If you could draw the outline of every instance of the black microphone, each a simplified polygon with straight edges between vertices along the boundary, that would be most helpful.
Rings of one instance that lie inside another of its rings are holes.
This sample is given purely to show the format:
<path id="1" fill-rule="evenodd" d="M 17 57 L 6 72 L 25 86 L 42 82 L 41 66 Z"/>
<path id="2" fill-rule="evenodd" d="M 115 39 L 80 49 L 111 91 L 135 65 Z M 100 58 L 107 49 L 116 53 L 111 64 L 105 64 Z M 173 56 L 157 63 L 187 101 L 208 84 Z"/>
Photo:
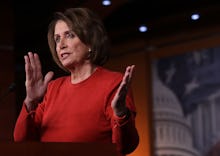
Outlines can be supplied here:
<path id="1" fill-rule="evenodd" d="M 7 92 L 9 93 L 14 91 L 16 86 L 16 84 L 14 82 L 10 84 L 8 88 L 8 91 Z"/>
<path id="2" fill-rule="evenodd" d="M 9 93 L 14 91 L 16 87 L 16 85 L 13 81 L 13 83 L 11 83 L 7 89 L 0 97 L 0 101 L 1 101 L 6 97 L 10 94 Z"/>

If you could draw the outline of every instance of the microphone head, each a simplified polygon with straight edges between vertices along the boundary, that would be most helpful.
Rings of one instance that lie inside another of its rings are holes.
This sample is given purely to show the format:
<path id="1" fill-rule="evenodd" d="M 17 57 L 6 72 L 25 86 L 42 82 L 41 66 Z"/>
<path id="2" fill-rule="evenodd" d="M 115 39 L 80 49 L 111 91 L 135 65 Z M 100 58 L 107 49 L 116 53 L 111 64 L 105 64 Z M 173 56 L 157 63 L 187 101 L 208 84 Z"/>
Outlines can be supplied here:
<path id="1" fill-rule="evenodd" d="M 8 91 L 11 92 L 15 90 L 16 85 L 13 81 L 13 84 L 12 82 L 8 88 Z"/>

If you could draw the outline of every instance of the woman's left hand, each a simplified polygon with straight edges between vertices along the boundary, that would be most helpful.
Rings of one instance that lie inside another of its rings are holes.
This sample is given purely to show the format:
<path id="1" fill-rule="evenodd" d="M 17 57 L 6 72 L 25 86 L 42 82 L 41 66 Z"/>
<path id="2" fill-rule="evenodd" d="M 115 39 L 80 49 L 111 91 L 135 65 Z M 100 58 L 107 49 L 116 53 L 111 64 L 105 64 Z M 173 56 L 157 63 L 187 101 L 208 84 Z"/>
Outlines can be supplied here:
<path id="1" fill-rule="evenodd" d="M 122 82 L 121 82 L 119 87 L 112 101 L 111 106 L 115 115 L 120 117 L 121 116 L 125 115 L 127 113 L 128 109 L 126 106 L 126 97 L 128 90 L 130 86 L 133 73 L 135 65 L 130 65 L 132 66 L 127 66 L 126 70 L 123 77 Z"/>

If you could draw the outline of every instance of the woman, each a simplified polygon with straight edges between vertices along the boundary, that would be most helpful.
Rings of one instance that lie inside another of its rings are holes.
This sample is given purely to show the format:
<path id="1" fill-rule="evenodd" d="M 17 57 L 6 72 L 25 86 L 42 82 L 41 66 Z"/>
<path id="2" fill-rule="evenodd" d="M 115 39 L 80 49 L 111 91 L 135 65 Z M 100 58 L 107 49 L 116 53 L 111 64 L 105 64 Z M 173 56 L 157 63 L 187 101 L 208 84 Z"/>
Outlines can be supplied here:
<path id="1" fill-rule="evenodd" d="M 49 25 L 48 36 L 48 42 L 53 58 L 59 67 L 70 73 L 70 76 L 65 76 L 52 80 L 53 72 L 48 72 L 43 78 L 41 70 L 41 64 L 37 54 L 30 52 L 24 56 L 25 62 L 26 80 L 25 84 L 26 88 L 26 97 L 24 101 L 22 109 L 16 123 L 14 131 L 14 141 L 37 140 L 47 142 L 109 142 L 116 143 L 119 155 L 124 155 L 135 150 L 139 142 L 139 137 L 135 125 L 135 116 L 136 114 L 130 84 L 134 68 L 134 65 L 127 67 L 123 76 L 121 73 L 111 71 L 101 67 L 107 60 L 107 56 L 108 39 L 105 30 L 101 21 L 95 14 L 88 9 L 84 8 L 71 8 L 62 13 L 56 13 L 55 17 Z"/>

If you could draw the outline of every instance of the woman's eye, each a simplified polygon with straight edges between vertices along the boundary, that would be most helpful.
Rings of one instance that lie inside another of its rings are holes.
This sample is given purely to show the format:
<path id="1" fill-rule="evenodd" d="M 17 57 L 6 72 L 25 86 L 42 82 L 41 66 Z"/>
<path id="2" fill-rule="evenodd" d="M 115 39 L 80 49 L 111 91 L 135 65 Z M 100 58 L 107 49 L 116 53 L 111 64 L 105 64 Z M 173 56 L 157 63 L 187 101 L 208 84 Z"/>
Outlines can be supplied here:
<path id="1" fill-rule="evenodd" d="M 55 37 L 54 40 L 57 44 L 60 40 L 60 37 Z"/>
<path id="2" fill-rule="evenodd" d="M 73 38 L 74 36 L 74 34 L 70 32 L 69 31 L 66 35 L 67 38 Z"/>

